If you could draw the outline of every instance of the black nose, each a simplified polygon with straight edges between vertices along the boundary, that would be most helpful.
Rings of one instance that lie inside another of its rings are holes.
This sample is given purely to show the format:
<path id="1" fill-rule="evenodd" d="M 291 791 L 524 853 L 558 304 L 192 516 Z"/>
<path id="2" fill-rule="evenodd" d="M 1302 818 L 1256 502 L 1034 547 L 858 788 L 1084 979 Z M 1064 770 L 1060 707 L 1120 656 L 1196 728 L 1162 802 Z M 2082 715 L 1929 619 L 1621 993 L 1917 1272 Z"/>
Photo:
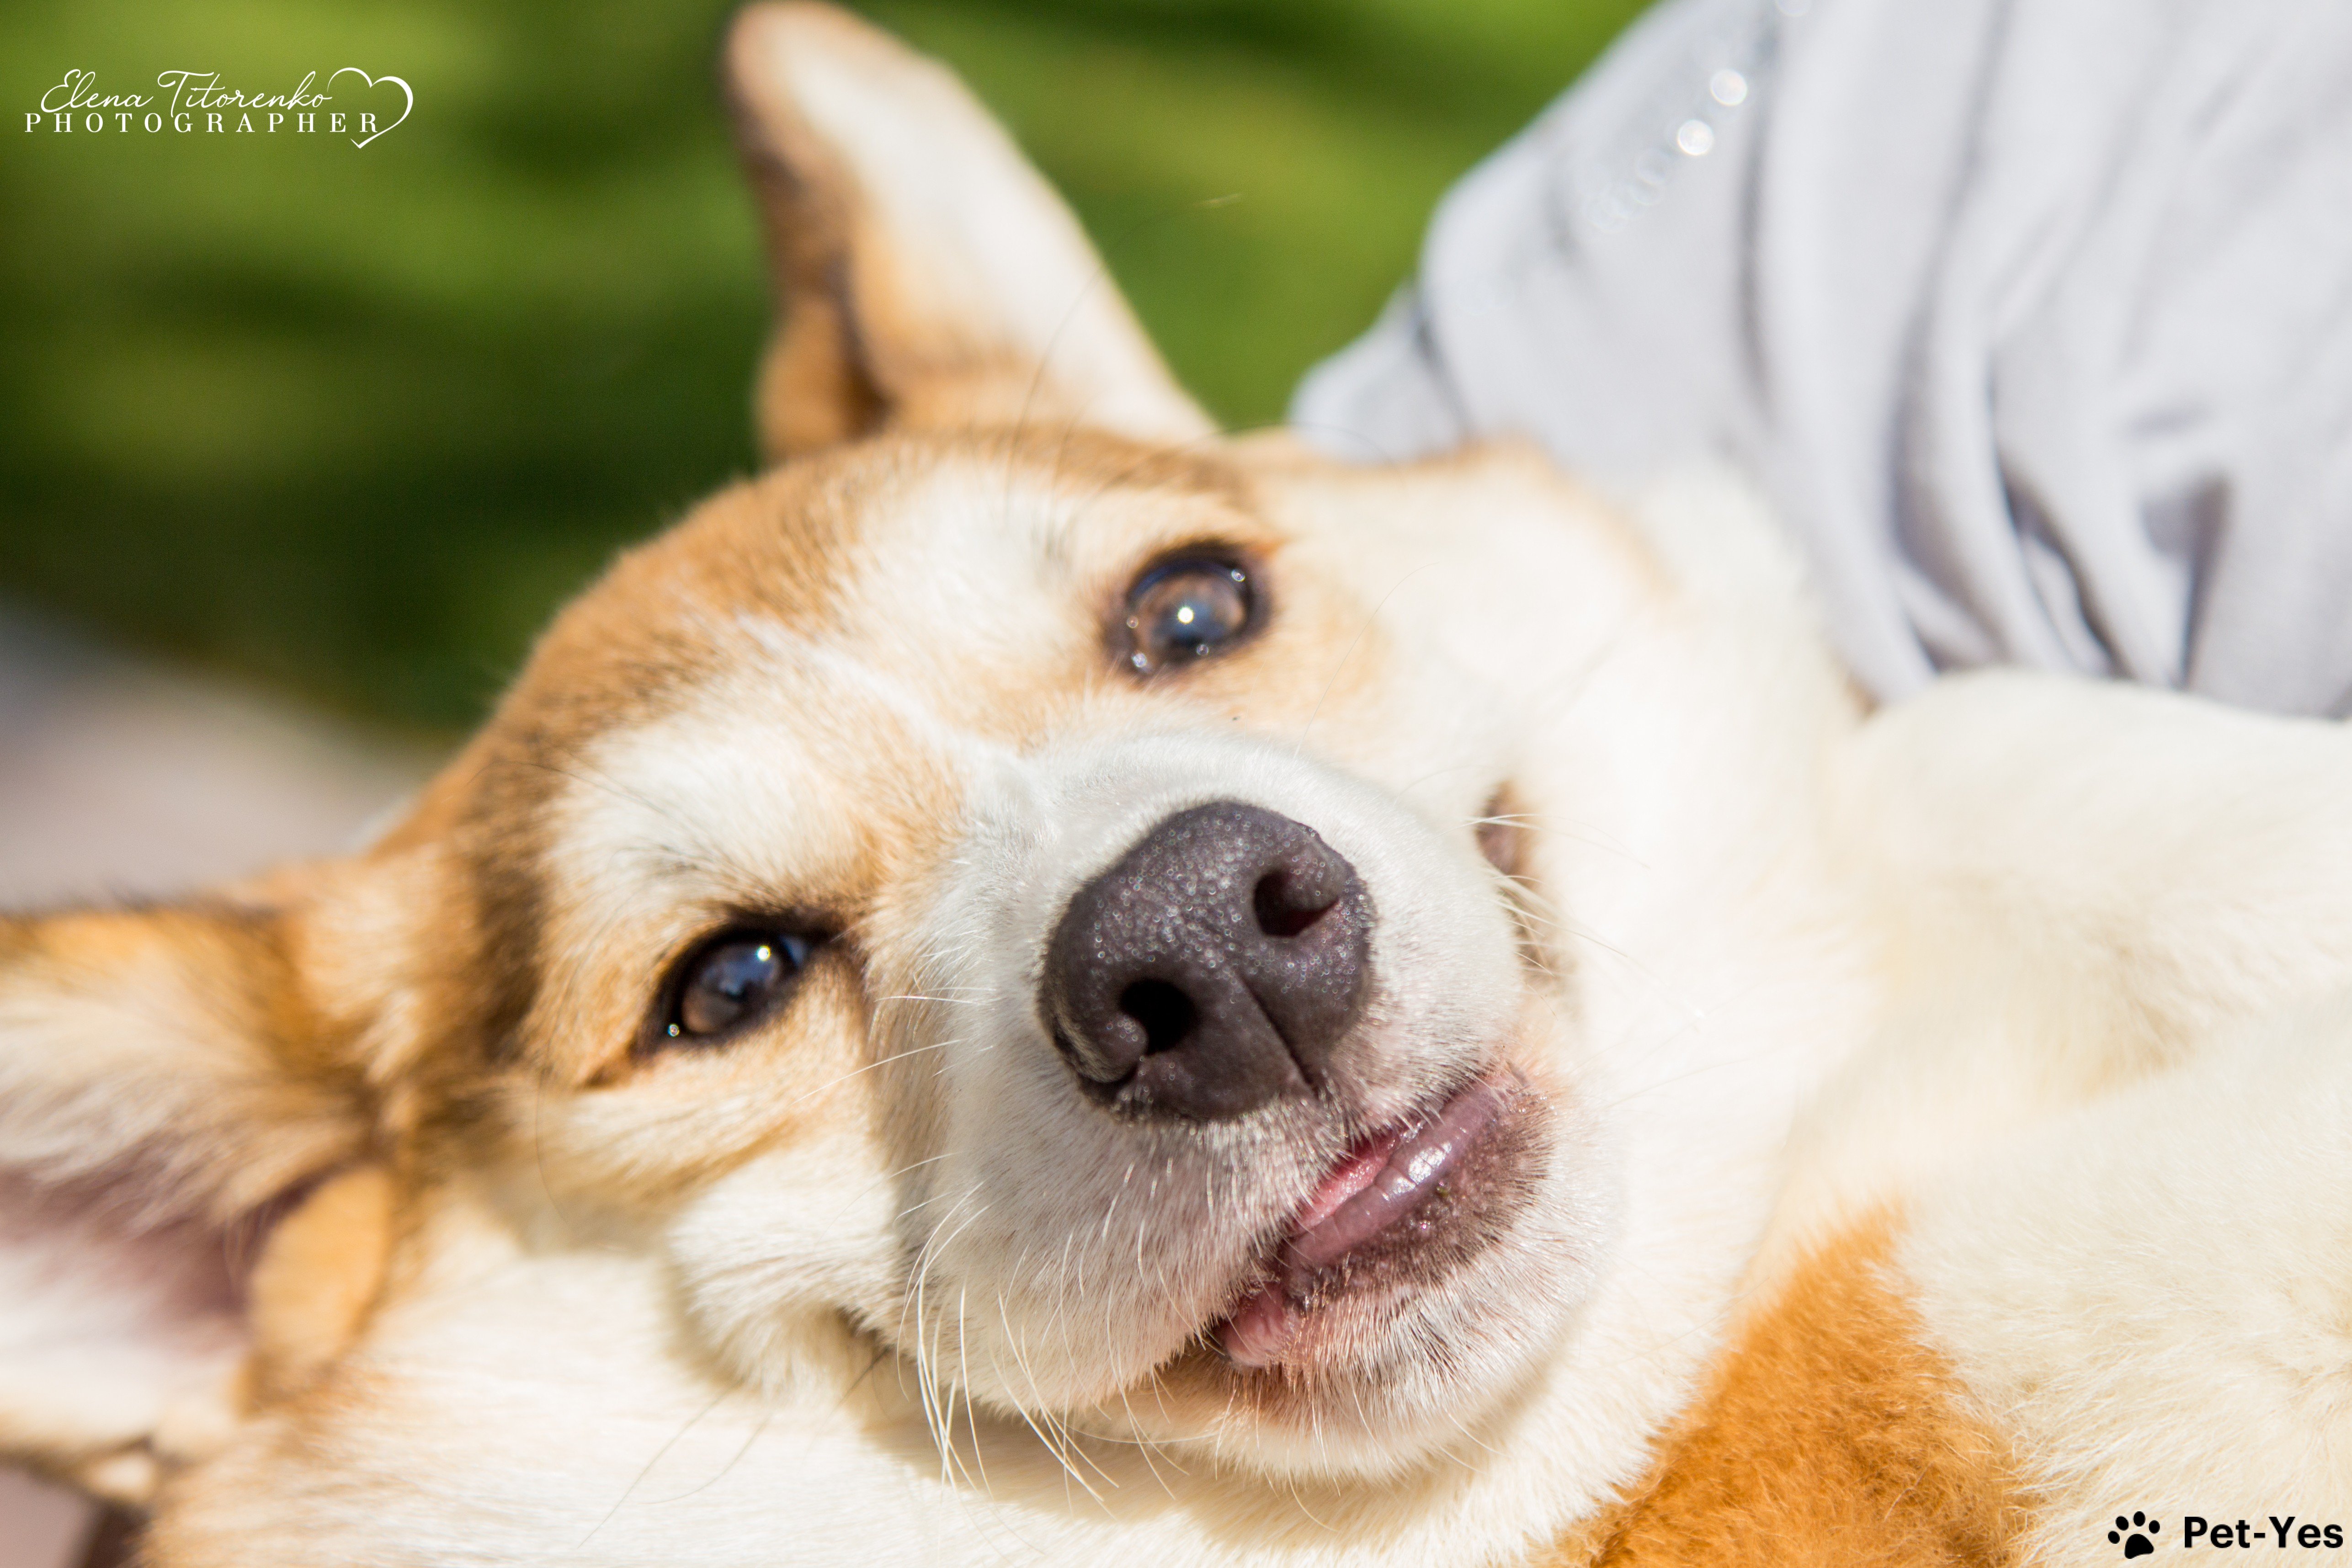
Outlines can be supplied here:
<path id="1" fill-rule="evenodd" d="M 1206 1121 L 1238 1116 L 1282 1095 L 1319 1088 L 1333 1051 L 1360 1009 L 1369 973 L 1370 898 L 1350 864 L 1305 825 L 1257 807 L 1225 800 L 1193 808 L 1167 818 L 1073 898 L 1047 947 L 1042 1000 L 1055 1039 L 1089 1087 L 1121 1110 Z"/>

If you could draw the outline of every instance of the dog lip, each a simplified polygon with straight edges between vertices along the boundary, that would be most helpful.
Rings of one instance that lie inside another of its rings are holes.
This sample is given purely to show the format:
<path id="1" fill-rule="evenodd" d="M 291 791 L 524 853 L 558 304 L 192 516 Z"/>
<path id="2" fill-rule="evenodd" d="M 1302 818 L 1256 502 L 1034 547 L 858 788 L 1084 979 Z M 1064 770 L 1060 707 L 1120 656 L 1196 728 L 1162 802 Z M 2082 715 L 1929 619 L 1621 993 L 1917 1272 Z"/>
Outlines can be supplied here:
<path id="1" fill-rule="evenodd" d="M 1333 1170 L 1292 1224 L 1279 1253 L 1286 1272 L 1295 1280 L 1335 1265 L 1350 1251 L 1415 1209 L 1442 1185 L 1444 1176 L 1496 1119 L 1510 1098 L 1507 1087 L 1490 1079 L 1479 1079 L 1449 1099 L 1425 1123 L 1391 1129 L 1359 1142 Z"/>
<path id="2" fill-rule="evenodd" d="M 1262 1368 L 1278 1360 L 1299 1323 L 1295 1300 L 1318 1274 L 1341 1263 L 1349 1254 L 1403 1218 L 1438 1191 L 1445 1177 L 1499 1117 L 1525 1082 L 1515 1071 L 1503 1079 L 1481 1078 L 1454 1094 L 1423 1120 L 1393 1124 L 1358 1140 L 1329 1170 L 1287 1226 L 1276 1255 L 1276 1276 L 1253 1288 L 1212 1333 L 1229 1360 L 1242 1368 Z"/>

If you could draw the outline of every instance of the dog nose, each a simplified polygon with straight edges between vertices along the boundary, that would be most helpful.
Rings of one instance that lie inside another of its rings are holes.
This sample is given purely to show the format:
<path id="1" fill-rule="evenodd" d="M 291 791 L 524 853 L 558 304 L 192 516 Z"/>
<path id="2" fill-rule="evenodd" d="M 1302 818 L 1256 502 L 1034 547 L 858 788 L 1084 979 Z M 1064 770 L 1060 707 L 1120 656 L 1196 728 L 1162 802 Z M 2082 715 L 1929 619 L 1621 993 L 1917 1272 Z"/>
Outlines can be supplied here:
<path id="1" fill-rule="evenodd" d="M 1166 818 L 1073 898 L 1047 945 L 1042 999 L 1055 1039 L 1087 1086 L 1109 1104 L 1140 1113 L 1210 1122 L 1238 1116 L 1281 1096 L 1320 1087 L 1335 1049 L 1360 1010 L 1369 976 L 1370 899 L 1349 862 L 1303 824 L 1256 806 L 1222 800 Z"/>

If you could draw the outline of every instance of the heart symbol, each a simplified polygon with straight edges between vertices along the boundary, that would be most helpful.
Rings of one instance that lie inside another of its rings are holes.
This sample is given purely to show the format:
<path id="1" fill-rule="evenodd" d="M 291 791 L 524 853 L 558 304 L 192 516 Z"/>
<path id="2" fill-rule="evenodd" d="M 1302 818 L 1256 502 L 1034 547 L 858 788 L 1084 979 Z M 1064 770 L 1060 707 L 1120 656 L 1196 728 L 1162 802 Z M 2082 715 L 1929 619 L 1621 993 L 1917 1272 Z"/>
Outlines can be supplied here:
<path id="1" fill-rule="evenodd" d="M 367 137 L 353 137 L 354 146 L 362 148 L 373 140 L 404 121 L 413 109 L 414 96 L 409 85 L 402 78 L 389 75 L 376 78 L 358 68 L 344 68 L 335 72 L 330 78 L 330 86 L 343 74 L 358 74 L 371 88 L 386 82 L 397 86 L 404 94 L 404 103 L 402 115 L 389 124 L 381 127 Z"/>

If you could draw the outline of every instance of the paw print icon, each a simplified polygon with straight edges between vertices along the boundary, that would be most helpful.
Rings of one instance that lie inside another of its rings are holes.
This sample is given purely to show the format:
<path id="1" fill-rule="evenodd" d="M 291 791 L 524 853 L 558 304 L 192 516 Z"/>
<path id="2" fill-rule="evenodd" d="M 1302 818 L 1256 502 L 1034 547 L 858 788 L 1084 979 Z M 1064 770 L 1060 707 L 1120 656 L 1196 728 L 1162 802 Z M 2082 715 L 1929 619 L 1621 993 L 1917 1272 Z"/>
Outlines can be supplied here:
<path id="1" fill-rule="evenodd" d="M 2115 1529 L 2108 1531 L 2107 1540 L 2124 1545 L 2123 1557 L 2127 1560 L 2150 1554 L 2156 1550 L 2151 1537 L 2161 1531 L 2161 1521 L 2136 1511 L 2127 1519 L 2118 1514 L 2115 1520 Z"/>

